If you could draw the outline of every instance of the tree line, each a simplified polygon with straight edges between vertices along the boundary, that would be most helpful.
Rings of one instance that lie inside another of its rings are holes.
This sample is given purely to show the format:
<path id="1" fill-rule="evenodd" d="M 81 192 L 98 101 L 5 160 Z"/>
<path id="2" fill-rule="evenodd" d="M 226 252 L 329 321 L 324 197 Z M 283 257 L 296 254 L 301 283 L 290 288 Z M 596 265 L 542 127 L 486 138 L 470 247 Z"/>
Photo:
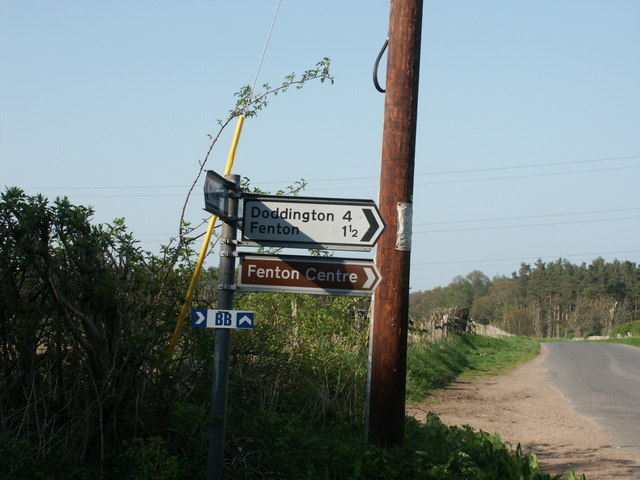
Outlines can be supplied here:
<path id="1" fill-rule="evenodd" d="M 471 320 L 484 324 L 492 324 L 511 333 L 539 338 L 580 337 L 594 335 L 609 335 L 614 327 L 630 322 L 640 320 L 640 266 L 633 262 L 616 260 L 609 262 L 599 257 L 590 263 L 574 264 L 562 258 L 552 262 L 545 262 L 539 259 L 534 264 L 522 263 L 518 271 L 512 273 L 511 277 L 500 276 L 490 279 L 480 271 L 475 270 L 466 275 L 454 278 L 449 285 L 411 294 L 410 319 L 415 324 L 424 324 L 435 309 L 445 307 L 469 308 Z"/>

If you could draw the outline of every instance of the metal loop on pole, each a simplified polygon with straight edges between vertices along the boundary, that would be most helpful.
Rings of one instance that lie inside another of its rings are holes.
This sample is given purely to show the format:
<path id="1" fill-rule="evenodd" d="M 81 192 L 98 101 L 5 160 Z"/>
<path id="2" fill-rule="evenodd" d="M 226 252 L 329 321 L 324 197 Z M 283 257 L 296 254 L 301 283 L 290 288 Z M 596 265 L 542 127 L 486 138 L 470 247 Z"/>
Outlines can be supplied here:
<path id="1" fill-rule="evenodd" d="M 385 93 L 387 91 L 381 87 L 378 80 L 378 73 L 379 63 L 388 45 L 388 38 L 387 38 L 376 59 L 374 64 L 373 75 L 373 82 L 376 89 L 381 93 Z"/>

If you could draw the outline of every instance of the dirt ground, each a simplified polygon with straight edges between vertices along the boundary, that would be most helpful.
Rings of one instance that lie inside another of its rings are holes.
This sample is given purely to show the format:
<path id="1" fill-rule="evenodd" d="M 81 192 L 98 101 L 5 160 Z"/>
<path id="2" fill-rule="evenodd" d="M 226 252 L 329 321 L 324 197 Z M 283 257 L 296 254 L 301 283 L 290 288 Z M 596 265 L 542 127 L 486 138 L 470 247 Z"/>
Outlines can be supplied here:
<path id="1" fill-rule="evenodd" d="M 499 435 L 502 439 L 514 447 L 520 442 L 524 452 L 535 452 L 544 471 L 553 474 L 568 471 L 572 466 L 578 474 L 585 474 L 588 480 L 631 479 L 640 479 L 640 459 L 614 446 L 606 433 L 591 420 L 576 413 L 562 394 L 546 381 L 541 363 L 547 354 L 543 343 L 541 356 L 507 375 L 470 382 L 460 381 L 437 393 L 424 404 L 407 406 L 408 414 L 415 416 L 418 420 L 424 420 L 429 411 L 436 413 L 444 423 L 451 425 L 469 425 L 476 429 Z"/>

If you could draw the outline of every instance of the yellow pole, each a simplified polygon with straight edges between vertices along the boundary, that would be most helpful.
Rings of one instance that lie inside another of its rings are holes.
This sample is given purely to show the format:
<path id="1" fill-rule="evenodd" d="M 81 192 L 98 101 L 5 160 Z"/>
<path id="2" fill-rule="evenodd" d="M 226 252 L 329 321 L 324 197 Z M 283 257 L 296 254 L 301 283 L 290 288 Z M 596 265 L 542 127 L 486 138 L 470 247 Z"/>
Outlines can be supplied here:
<path id="1" fill-rule="evenodd" d="M 245 117 L 241 114 L 238 118 L 238 122 L 232 143 L 228 158 L 226 167 L 223 175 L 227 175 L 231 173 L 235 159 L 236 152 Z"/>
<path id="2" fill-rule="evenodd" d="M 195 290 L 205 257 L 209 247 L 211 237 L 218 217 L 214 214 L 210 219 L 208 228 L 204 238 L 199 257 L 182 307 L 173 335 L 169 348 L 169 357 L 173 354 L 183 327 Z M 241 114 L 239 117 L 224 173 L 226 175 L 231 173 L 235 159 L 236 152 L 245 117 Z"/>

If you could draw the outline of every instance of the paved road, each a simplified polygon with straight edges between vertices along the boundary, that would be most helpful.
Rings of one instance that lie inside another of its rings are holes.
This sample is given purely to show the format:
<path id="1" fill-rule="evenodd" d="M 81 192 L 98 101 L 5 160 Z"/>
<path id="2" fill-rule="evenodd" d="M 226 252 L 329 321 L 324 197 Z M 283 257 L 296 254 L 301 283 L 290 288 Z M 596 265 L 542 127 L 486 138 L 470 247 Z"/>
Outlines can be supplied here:
<path id="1" fill-rule="evenodd" d="M 591 417 L 608 432 L 617 446 L 628 450 L 635 455 L 640 455 L 640 348 L 617 344 L 568 342 L 546 344 L 549 354 L 543 363 L 551 384 L 561 391 L 578 413 Z"/>

